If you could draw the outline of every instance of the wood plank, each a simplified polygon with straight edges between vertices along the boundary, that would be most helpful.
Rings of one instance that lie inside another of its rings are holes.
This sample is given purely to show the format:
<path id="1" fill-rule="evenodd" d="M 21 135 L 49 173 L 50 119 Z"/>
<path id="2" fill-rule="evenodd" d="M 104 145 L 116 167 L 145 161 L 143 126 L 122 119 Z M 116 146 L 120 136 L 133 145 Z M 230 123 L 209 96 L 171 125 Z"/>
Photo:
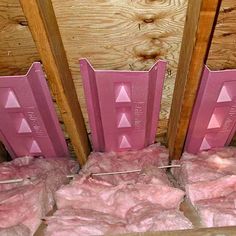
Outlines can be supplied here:
<path id="1" fill-rule="evenodd" d="M 0 75 L 11 75 L 24 74 L 27 72 L 33 61 L 39 61 L 40 58 L 30 32 L 28 26 L 27 20 L 26 20 L 20 5 L 19 0 L 0 0 L 0 63 Z"/>
<path id="2" fill-rule="evenodd" d="M 0 141 L 0 163 L 6 161 L 8 161 L 10 157 L 9 156 L 9 155 L 4 147 L 4 146 Z"/>
<path id="3" fill-rule="evenodd" d="M 163 94 L 163 98 L 159 126 L 157 133 L 157 139 L 164 142 L 173 90 L 185 17 L 185 13 L 188 0 L 178 0 L 148 1 L 144 0 L 134 1 L 125 0 L 121 1 L 112 0 L 104 1 L 91 0 L 89 6 L 86 0 L 77 1 L 73 0 L 62 1 L 58 0 L 52 0 L 72 74 L 86 124 L 89 133 L 89 128 L 85 103 L 81 81 L 80 73 L 77 62 L 79 57 L 87 57 L 97 69 L 131 69 L 132 66 L 135 70 L 148 69 L 156 59 L 139 57 L 134 53 L 135 45 L 142 45 L 143 53 L 150 51 L 153 47 L 151 42 L 155 43 L 156 47 L 163 53 L 160 57 L 169 61 L 169 65 Z M 27 21 L 24 16 L 18 0 L 0 0 L 0 75 L 24 74 L 27 70 L 33 61 L 38 61 L 40 58 L 29 30 Z M 219 69 L 236 68 L 236 49 L 235 51 L 236 34 L 235 29 L 236 1 L 232 0 L 223 0 L 208 58 L 207 65 L 212 69 Z M 144 23 L 145 18 L 151 18 L 149 23 Z M 154 22 L 152 22 L 152 15 L 156 17 Z M 104 15 L 104 8 L 106 12 Z"/>
<path id="4" fill-rule="evenodd" d="M 165 83 L 161 109 L 159 126 L 157 132 L 157 137 L 160 142 L 166 134 L 171 100 L 176 72 L 185 16 L 187 0 L 178 0 L 148 1 L 144 0 L 134 1 L 127 0 L 121 1 L 112 0 L 104 1 L 91 0 L 89 6 L 86 0 L 77 1 L 71 0 L 60 2 L 57 0 L 52 0 L 68 58 L 73 77 L 76 78 L 75 83 L 79 99 L 84 105 L 84 99 L 79 68 L 76 59 L 83 57 L 88 58 L 96 69 L 133 70 L 148 70 L 156 60 L 160 58 L 168 60 L 168 70 Z M 86 106 L 82 106 L 83 113 L 87 118 Z"/>
<path id="5" fill-rule="evenodd" d="M 158 140 L 164 140 L 163 138 L 166 134 L 170 107 L 180 48 L 187 4 L 188 0 L 164 0 L 160 1 L 140 0 L 136 1 L 124 0 L 120 1 L 114 0 L 99 1 L 95 0 L 91 0 L 89 5 L 87 0 L 69 0 L 65 1 L 57 0 L 52 0 L 59 27 L 64 45 L 70 68 L 83 114 L 85 119 L 88 133 L 90 129 L 88 123 L 87 114 L 78 61 L 79 58 L 84 57 L 88 58 L 96 69 L 148 70 L 158 58 L 162 58 L 168 60 L 168 70 L 164 87 L 163 98 L 159 126 L 157 133 Z M 5 75 L 22 74 L 26 72 L 32 62 L 40 60 L 39 56 L 31 36 L 26 20 L 19 4 L 19 0 L 0 0 L 0 75 Z"/>
<path id="6" fill-rule="evenodd" d="M 42 61 L 47 75 L 48 81 L 61 113 L 68 133 L 71 139 L 76 155 L 81 165 L 84 164 L 90 151 L 89 144 L 84 121 L 78 101 L 72 77 L 67 60 L 56 19 L 51 1 L 37 0 L 20 0 L 23 11 L 26 17 L 33 37 Z"/>
<path id="7" fill-rule="evenodd" d="M 179 159 L 181 156 L 192 111 L 196 94 L 199 84 L 203 67 L 206 61 L 213 32 L 215 20 L 218 14 L 219 8 L 221 1 L 219 0 L 203 0 L 201 1 L 189 0 L 184 32 L 181 49 L 177 74 L 176 78 L 172 104 L 171 109 L 168 130 L 167 136 L 168 140 L 168 145 L 170 152 L 171 159 Z"/>
<path id="8" fill-rule="evenodd" d="M 236 227 L 234 226 L 230 227 L 226 227 L 212 228 L 206 228 L 187 230 L 168 231 L 156 232 L 151 232 L 135 233 L 123 234 L 123 236 L 235 236 L 236 234 Z"/>

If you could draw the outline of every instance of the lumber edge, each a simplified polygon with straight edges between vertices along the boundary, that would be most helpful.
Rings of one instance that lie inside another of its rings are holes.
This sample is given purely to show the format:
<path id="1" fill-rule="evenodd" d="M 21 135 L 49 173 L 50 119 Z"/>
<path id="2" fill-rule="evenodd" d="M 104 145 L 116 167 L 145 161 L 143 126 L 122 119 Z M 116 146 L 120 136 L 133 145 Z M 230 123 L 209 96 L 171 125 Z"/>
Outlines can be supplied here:
<path id="1" fill-rule="evenodd" d="M 62 116 L 65 126 L 70 138 L 77 157 L 77 158 L 82 166 L 85 162 L 90 151 L 90 147 L 85 124 L 77 96 L 74 84 L 67 59 L 64 47 L 62 41 L 52 3 L 50 0 L 20 0 L 21 5 L 29 26 L 32 36 L 34 40 L 45 70 L 49 84 L 49 86 L 55 98 Z"/>
<path id="2" fill-rule="evenodd" d="M 208 54 L 220 6 L 222 0 L 203 0 L 199 1 L 193 0 L 189 0 L 185 24 L 178 66 L 176 79 L 173 96 L 167 133 L 167 141 L 171 159 L 180 159 L 183 150 L 189 124 L 199 84 L 200 84 L 201 76 Z"/>

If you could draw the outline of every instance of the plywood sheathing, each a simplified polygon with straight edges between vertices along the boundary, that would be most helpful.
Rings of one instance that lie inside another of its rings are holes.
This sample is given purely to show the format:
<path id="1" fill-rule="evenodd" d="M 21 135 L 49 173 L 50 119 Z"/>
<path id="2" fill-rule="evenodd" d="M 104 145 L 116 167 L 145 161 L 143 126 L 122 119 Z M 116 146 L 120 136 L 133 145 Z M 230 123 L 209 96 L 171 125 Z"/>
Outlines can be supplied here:
<path id="1" fill-rule="evenodd" d="M 221 5 L 220 12 L 218 18 L 211 45 L 207 61 L 207 64 L 211 70 L 215 70 L 234 69 L 236 68 L 236 0 L 223 0 Z"/>
<path id="2" fill-rule="evenodd" d="M 164 45 L 165 50 L 161 49 L 162 57 L 171 62 L 167 72 L 168 78 L 165 84 L 161 114 L 161 121 L 159 125 L 158 135 L 165 134 L 167 125 L 167 121 L 171 101 L 178 56 L 186 10 L 187 0 L 173 1 L 153 1 L 149 0 L 131 1 L 92 1 L 88 5 L 86 1 L 74 1 L 70 0 L 66 1 L 53 0 L 54 11 L 55 10 L 67 56 L 69 60 L 69 64 L 75 84 L 77 93 L 80 100 L 87 127 L 87 114 L 82 91 L 81 82 L 77 61 L 79 57 L 88 57 L 96 69 L 132 69 L 137 70 L 148 69 L 155 60 L 154 58 L 150 58 L 152 54 L 152 48 L 160 48 L 160 45 Z M 33 61 L 39 61 L 40 59 L 18 0 L 0 0 L 0 75 L 24 74 L 27 70 Z M 236 4 L 234 0 L 223 0 L 207 63 L 211 69 L 219 69 L 236 68 L 235 51 L 236 39 L 235 26 Z M 139 50 L 139 44 L 143 52 L 149 52 L 149 58 L 143 57 Z M 153 22 L 153 13 L 156 17 Z M 106 41 L 106 46 L 101 43 Z M 127 39 L 128 43 L 124 44 Z M 88 48 L 86 41 L 88 41 Z"/>
<path id="3" fill-rule="evenodd" d="M 25 18 L 20 5 L 19 0 L 0 0 L 0 75 L 10 75 L 25 74 L 28 70 L 31 65 L 33 61 L 40 61 L 40 58 L 28 27 L 28 23 Z"/>
<path id="4" fill-rule="evenodd" d="M 129 1 L 131 0 L 121 1 L 112 0 L 106 1 L 99 1 L 93 0 L 88 4 L 86 0 L 77 1 L 72 0 L 61 2 L 53 0 L 53 3 L 71 69 L 75 82 L 78 96 L 82 105 L 82 109 L 87 121 L 87 116 L 78 63 L 78 57 L 87 57 L 96 69 L 133 70 L 148 70 L 158 58 L 166 59 L 169 63 L 163 97 L 162 105 L 158 135 L 166 132 L 167 121 L 169 113 L 171 99 L 176 71 L 184 21 L 187 1 L 183 0 L 179 1 L 143 1 Z"/>
<path id="5" fill-rule="evenodd" d="M 70 68 L 88 130 L 89 133 L 88 121 L 79 68 L 78 59 L 82 57 L 88 58 L 96 69 L 135 70 L 147 70 L 152 66 L 154 62 L 160 58 L 165 59 L 169 62 L 163 97 L 158 133 L 159 136 L 163 136 L 166 132 L 172 94 L 182 36 L 187 0 L 164 0 L 160 1 L 142 0 L 135 1 L 129 0 L 93 0 L 89 1 L 83 0 L 69 0 L 65 1 L 53 0 L 53 4 L 63 41 Z M 26 21 L 19 4 L 18 0 L 0 0 L 0 9 L 1 15 L 0 30 L 0 75 L 24 74 L 27 70 L 32 62 L 40 60 Z"/>

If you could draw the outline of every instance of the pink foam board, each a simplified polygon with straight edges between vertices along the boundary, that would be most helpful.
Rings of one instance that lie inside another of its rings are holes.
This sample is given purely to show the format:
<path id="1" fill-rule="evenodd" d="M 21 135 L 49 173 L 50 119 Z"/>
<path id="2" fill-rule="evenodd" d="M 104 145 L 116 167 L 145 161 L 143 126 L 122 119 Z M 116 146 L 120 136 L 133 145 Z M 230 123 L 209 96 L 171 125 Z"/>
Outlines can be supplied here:
<path id="1" fill-rule="evenodd" d="M 50 94 L 40 63 L 34 62 L 26 75 L 20 76 L 0 76 L 0 139 L 6 147 L 12 158 L 28 155 L 37 156 L 44 156 L 45 158 L 64 157 L 69 157 L 68 149 L 56 115 Z"/>
<path id="2" fill-rule="evenodd" d="M 229 144 L 236 130 L 236 70 L 211 71 L 208 67 L 205 67 L 198 93 L 195 103 L 189 127 L 185 145 L 185 151 L 192 153 L 197 153 L 198 151 L 205 150 L 216 147 L 222 147 Z"/>
<path id="3" fill-rule="evenodd" d="M 166 62 L 160 60 L 148 71 L 113 71 L 95 70 L 86 59 L 80 59 L 80 68 L 83 81 L 84 90 L 86 99 L 92 138 L 93 149 L 96 151 L 116 151 L 140 149 L 154 142 L 158 121 L 163 84 L 165 73 Z"/>

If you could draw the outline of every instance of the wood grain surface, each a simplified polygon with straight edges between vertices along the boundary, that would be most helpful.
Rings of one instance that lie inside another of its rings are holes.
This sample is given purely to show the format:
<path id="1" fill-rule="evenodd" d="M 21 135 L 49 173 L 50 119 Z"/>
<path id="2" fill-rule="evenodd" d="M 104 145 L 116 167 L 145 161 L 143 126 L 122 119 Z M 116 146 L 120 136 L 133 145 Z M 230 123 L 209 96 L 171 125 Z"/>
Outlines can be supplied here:
<path id="1" fill-rule="evenodd" d="M 236 227 L 234 226 L 230 226 L 232 227 L 226 227 L 210 228 L 206 228 L 187 230 L 179 230 L 173 231 L 155 232 L 151 232 L 135 233 L 123 234 L 123 236 L 235 236 L 236 234 Z"/>
<path id="2" fill-rule="evenodd" d="M 89 132 L 87 115 L 80 74 L 78 59 L 82 57 L 87 57 L 96 69 L 133 70 L 148 70 L 158 58 L 167 60 L 169 62 L 165 84 L 158 132 L 158 137 L 163 137 L 166 131 L 174 82 L 178 60 L 187 3 L 187 0 L 104 0 L 92 0 L 88 2 L 87 0 L 69 0 L 65 1 L 53 0 L 53 4 L 66 52 L 76 89 Z M 0 75 L 6 75 L 21 74 L 25 73 L 32 62 L 40 59 L 29 31 L 28 24 L 24 17 L 21 9 L 18 0 L 0 0 L 0 15 L 1 19 L 0 28 Z"/>
<path id="3" fill-rule="evenodd" d="M 32 62 L 41 60 L 37 52 L 35 45 L 28 27 L 28 24 L 25 18 L 18 0 L 0 0 L 0 75 L 10 75 L 25 74 L 28 70 Z"/>
<path id="4" fill-rule="evenodd" d="M 86 0 L 77 1 L 72 0 L 61 2 L 53 0 L 53 2 L 70 66 L 75 82 L 78 96 L 82 106 L 83 113 L 87 121 L 87 116 L 78 63 L 78 58 L 87 57 L 92 64 L 97 69 L 132 70 L 148 70 L 158 58 L 166 59 L 169 63 L 168 68 L 168 74 L 165 85 L 162 103 L 160 128 L 157 133 L 160 135 L 166 132 L 167 118 L 168 118 L 174 81 L 177 65 L 184 20 L 185 18 L 185 10 L 187 1 L 183 0 L 179 1 L 171 0 L 165 1 L 143 1 L 145 0 L 133 1 L 128 0 L 118 1 L 111 0 L 105 1 L 92 0 L 88 5 Z"/>
<path id="5" fill-rule="evenodd" d="M 73 78 L 75 83 L 77 94 L 80 100 L 83 113 L 89 133 L 87 114 L 81 82 L 78 59 L 82 57 L 87 57 L 96 69 L 117 69 L 140 70 L 148 70 L 157 58 L 167 59 L 169 63 L 163 96 L 159 127 L 157 135 L 161 141 L 165 140 L 163 136 L 166 132 L 176 72 L 184 22 L 185 20 L 186 8 L 188 0 L 93 0 L 89 1 L 83 0 L 69 0 L 65 1 L 53 0 L 53 4 Z M 8 75 L 21 74 L 25 73 L 33 61 L 39 61 L 40 58 L 28 28 L 28 24 L 23 14 L 18 0 L 0 0 L 0 75 Z M 233 0 L 223 0 L 207 63 L 211 69 L 217 69 L 236 68 L 236 56 L 235 51 L 236 43 L 236 25 L 235 21 L 236 9 L 236 2 Z"/>
<path id="6" fill-rule="evenodd" d="M 190 120 L 199 84 L 200 84 L 202 72 L 207 58 L 215 25 L 219 10 L 221 0 L 200 0 L 202 1 L 189 0 L 185 25 L 177 74 L 176 78 L 172 104 L 171 109 L 167 135 L 168 141 L 168 146 L 171 159 L 180 159 L 182 154 Z"/>
<path id="7" fill-rule="evenodd" d="M 222 2 L 220 11 L 212 42 L 207 62 L 207 64 L 212 70 L 235 69 L 236 67 L 236 0 L 223 0 Z"/>
<path id="8" fill-rule="evenodd" d="M 36 45 L 45 69 L 50 87 L 60 111 L 67 131 L 71 140 L 75 152 L 78 160 L 81 165 L 84 165 L 90 152 L 90 147 L 86 128 L 80 106 L 78 102 L 77 95 L 65 52 L 55 14 L 51 1 L 37 0 L 20 0 L 21 5 L 29 25 L 31 33 Z"/>

